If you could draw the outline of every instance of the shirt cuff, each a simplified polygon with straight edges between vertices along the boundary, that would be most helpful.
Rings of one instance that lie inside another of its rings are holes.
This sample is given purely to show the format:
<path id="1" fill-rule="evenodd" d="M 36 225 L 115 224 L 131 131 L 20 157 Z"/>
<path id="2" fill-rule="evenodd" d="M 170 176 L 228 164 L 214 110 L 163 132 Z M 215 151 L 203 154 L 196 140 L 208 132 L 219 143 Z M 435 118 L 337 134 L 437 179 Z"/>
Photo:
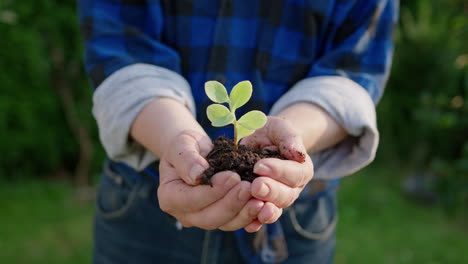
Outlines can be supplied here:
<path id="1" fill-rule="evenodd" d="M 321 179 L 333 179 L 354 173 L 374 160 L 379 140 L 379 133 L 377 129 L 375 106 L 370 96 L 364 88 L 350 79 L 339 76 L 323 76 L 304 79 L 296 84 L 273 105 L 270 115 L 276 115 L 288 106 L 298 102 L 308 102 L 316 104 L 325 110 L 347 131 L 350 136 L 338 144 L 332 147 L 315 154 L 311 155 L 315 170 L 314 178 Z"/>
<path id="2" fill-rule="evenodd" d="M 139 113 L 148 103 L 157 98 L 162 97 L 175 99 L 187 107 L 195 117 L 195 110 L 194 103 L 190 87 L 188 83 L 182 76 L 177 73 L 164 68 L 153 65 L 139 63 L 127 66 L 115 72 L 111 75 L 98 87 L 93 96 L 93 114 L 97 122 L 101 142 L 109 158 L 115 161 L 121 161 L 126 163 L 137 170 L 141 170 L 158 158 L 142 146 L 130 138 L 129 133 L 134 120 Z"/>

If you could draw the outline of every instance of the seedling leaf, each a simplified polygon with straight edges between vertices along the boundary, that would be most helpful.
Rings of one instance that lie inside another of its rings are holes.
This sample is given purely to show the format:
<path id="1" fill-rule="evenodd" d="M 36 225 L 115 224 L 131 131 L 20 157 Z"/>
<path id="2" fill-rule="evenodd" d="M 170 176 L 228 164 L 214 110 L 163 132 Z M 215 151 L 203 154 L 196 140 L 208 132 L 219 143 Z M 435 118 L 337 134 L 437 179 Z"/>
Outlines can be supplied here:
<path id="1" fill-rule="evenodd" d="M 207 107 L 207 116 L 208 118 L 211 122 L 213 127 L 220 127 L 225 126 L 234 122 L 235 118 L 234 114 L 230 112 L 228 108 L 222 105 L 218 104 L 213 104 Z"/>
<path id="2" fill-rule="evenodd" d="M 235 85 L 232 90 L 230 94 L 230 107 L 233 112 L 238 108 L 244 105 L 248 102 L 252 95 L 252 84 L 248 81 L 242 81 Z"/>
<path id="3" fill-rule="evenodd" d="M 238 142 L 243 138 L 254 133 L 256 129 L 263 127 L 267 121 L 267 117 L 261 111 L 250 111 L 243 116 L 237 121 L 235 114 L 236 109 L 246 104 L 252 95 L 252 84 L 248 81 L 244 81 L 240 82 L 234 86 L 229 96 L 228 95 L 224 85 L 216 81 L 209 81 L 205 83 L 205 91 L 207 95 L 215 104 L 208 106 L 206 111 L 208 118 L 214 127 L 221 127 L 232 123 L 234 127 L 234 141 L 235 149 L 238 150 Z M 229 109 L 221 104 L 229 102 Z"/>
<path id="4" fill-rule="evenodd" d="M 238 120 L 238 124 L 247 129 L 254 130 L 258 129 L 262 127 L 266 124 L 267 120 L 267 118 L 263 112 L 255 110 L 249 112 L 244 115 Z"/>
<path id="5" fill-rule="evenodd" d="M 237 125 L 237 138 L 235 143 L 237 144 L 241 139 L 254 133 L 256 131 L 244 127 L 244 126 L 239 125 L 238 127 Z"/>
<path id="6" fill-rule="evenodd" d="M 225 103 L 230 101 L 227 91 L 223 84 L 219 82 L 215 81 L 209 81 L 205 83 L 205 91 L 207 95 L 213 102 L 220 103 Z"/>

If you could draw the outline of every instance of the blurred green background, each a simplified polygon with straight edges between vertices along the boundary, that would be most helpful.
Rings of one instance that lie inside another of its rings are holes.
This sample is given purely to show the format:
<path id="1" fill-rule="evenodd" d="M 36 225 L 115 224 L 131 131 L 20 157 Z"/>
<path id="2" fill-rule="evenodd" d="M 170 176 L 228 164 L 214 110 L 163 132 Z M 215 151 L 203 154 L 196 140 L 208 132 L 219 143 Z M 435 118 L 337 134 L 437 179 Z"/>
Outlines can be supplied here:
<path id="1" fill-rule="evenodd" d="M 395 37 L 396 49 L 392 74 L 384 96 L 378 108 L 381 143 L 376 161 L 372 165 L 353 176 L 342 181 L 340 192 L 337 263 L 468 263 L 468 131 L 468 3 L 463 0 L 401 0 L 400 20 Z M 95 123 L 91 115 L 91 91 L 82 66 L 82 48 L 74 0 L 44 0 L 26 1 L 0 0 L 0 184 L 0 263 L 85 263 L 90 261 L 94 191 L 104 155 L 98 139 Z"/>

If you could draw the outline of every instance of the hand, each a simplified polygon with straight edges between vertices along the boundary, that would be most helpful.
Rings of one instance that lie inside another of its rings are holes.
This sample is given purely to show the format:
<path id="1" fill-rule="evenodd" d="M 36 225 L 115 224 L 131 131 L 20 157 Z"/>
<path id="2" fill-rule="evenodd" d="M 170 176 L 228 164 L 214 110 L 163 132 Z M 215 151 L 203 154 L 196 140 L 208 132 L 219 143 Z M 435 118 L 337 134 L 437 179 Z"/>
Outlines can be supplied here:
<path id="1" fill-rule="evenodd" d="M 289 160 L 282 160 L 274 158 L 263 159 L 257 162 L 254 168 L 254 172 L 260 176 L 255 179 L 252 184 L 252 196 L 260 200 L 265 201 L 265 205 L 258 215 L 258 220 L 262 223 L 271 223 L 276 221 L 281 215 L 282 209 L 291 205 L 298 197 L 300 193 L 313 176 L 313 165 L 311 159 L 307 154 L 300 134 L 295 129 L 290 122 L 284 119 L 275 117 L 268 117 L 268 122 L 264 127 L 258 130 L 253 134 L 243 139 L 242 144 L 252 147 L 263 149 L 266 148 L 278 151 Z"/>
<path id="2" fill-rule="evenodd" d="M 204 158 L 212 148 L 211 141 L 198 123 L 184 105 L 172 99 L 166 98 L 157 98 L 146 105 L 134 121 L 131 130 L 131 137 L 152 152 L 156 156 L 160 157 L 160 186 L 158 190 L 158 196 L 161 209 L 176 217 L 185 226 L 195 226 L 207 229 L 219 228 L 225 230 L 235 230 L 243 227 L 251 233 L 261 228 L 261 223 L 255 220 L 258 213 L 264 206 L 264 202 L 251 198 L 251 183 L 241 183 L 239 176 L 229 171 L 213 177 L 214 183 L 213 188 L 209 186 L 194 186 L 200 179 L 201 174 L 209 165 Z"/>
<path id="3" fill-rule="evenodd" d="M 210 139 L 204 134 L 193 131 L 184 131 L 173 139 L 170 148 L 160 160 L 160 186 L 158 190 L 159 205 L 162 210 L 174 216 L 186 227 L 194 226 L 206 229 L 219 229 L 229 231 L 245 228 L 249 232 L 254 232 L 260 229 L 261 223 L 255 220 L 257 215 L 264 206 L 264 202 L 251 198 L 251 183 L 240 180 L 239 174 L 228 171 L 215 174 L 212 179 L 213 187 L 206 185 L 195 185 L 200 178 L 200 174 L 209 166 L 204 158 L 212 147 Z"/>
<path id="4" fill-rule="evenodd" d="M 181 177 L 184 182 L 190 185 L 198 185 L 201 179 L 201 175 L 209 166 L 209 164 L 204 157 L 206 157 L 213 147 L 211 140 L 205 133 L 191 130 L 184 130 L 173 138 L 161 159 L 166 160 L 171 166 L 175 168 L 177 175 Z"/>

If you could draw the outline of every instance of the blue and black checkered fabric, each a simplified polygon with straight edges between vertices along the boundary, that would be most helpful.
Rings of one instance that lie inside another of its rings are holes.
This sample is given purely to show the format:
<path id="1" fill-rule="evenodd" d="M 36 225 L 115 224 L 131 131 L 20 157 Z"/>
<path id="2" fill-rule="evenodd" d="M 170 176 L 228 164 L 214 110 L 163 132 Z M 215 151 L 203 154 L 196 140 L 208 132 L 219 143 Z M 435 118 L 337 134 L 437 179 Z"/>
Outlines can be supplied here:
<path id="1" fill-rule="evenodd" d="M 203 111 L 209 102 L 203 91 L 204 82 L 208 80 L 220 80 L 230 89 L 237 81 L 250 80 L 254 85 L 253 99 L 239 113 L 256 109 L 268 112 L 274 102 L 294 84 L 303 78 L 327 75 L 339 75 L 348 77 L 364 87 L 375 102 L 379 100 L 387 77 L 393 48 L 392 33 L 397 14 L 398 1 L 389 0 L 199 0 L 79 0 L 78 4 L 86 54 L 85 62 L 87 71 L 94 87 L 98 87 L 103 80 L 118 69 L 136 63 L 147 63 L 167 68 L 180 74 L 187 79 L 192 88 L 200 123 L 210 132 L 209 123 Z"/>

